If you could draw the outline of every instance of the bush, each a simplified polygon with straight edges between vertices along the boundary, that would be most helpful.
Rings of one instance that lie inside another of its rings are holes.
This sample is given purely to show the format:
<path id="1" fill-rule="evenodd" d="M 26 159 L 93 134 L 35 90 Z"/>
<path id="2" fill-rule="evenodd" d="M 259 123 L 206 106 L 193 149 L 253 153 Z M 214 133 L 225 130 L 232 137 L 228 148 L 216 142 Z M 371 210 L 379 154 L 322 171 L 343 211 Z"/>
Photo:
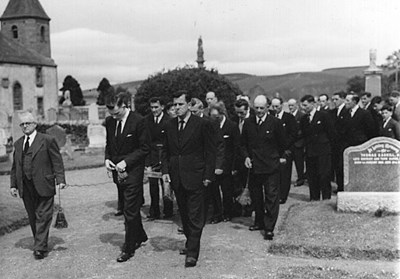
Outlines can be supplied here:
<path id="1" fill-rule="evenodd" d="M 42 133 L 46 133 L 46 130 L 51 127 L 55 125 L 62 127 L 65 131 L 67 135 L 71 135 L 71 141 L 73 145 L 84 146 L 88 146 L 89 142 L 87 134 L 87 130 L 88 124 L 84 124 L 64 123 L 56 123 L 52 124 L 44 123 L 38 123 L 37 127 L 37 131 Z"/>
<path id="2" fill-rule="evenodd" d="M 205 96 L 208 91 L 212 91 L 215 92 L 218 99 L 224 102 L 230 115 L 234 114 L 234 103 L 236 99 L 236 96 L 242 93 L 238 86 L 235 85 L 228 80 L 224 76 L 219 75 L 217 71 L 212 69 L 210 70 L 195 68 L 187 66 L 183 68 L 177 68 L 164 73 L 159 73 L 153 76 L 151 76 L 141 84 L 135 96 L 135 109 L 144 116 L 150 112 L 148 103 L 150 98 L 155 97 L 164 97 L 166 102 L 172 101 L 172 97 L 173 93 L 179 90 L 188 90 L 192 95 L 192 97 L 197 97 L 205 103 Z"/>

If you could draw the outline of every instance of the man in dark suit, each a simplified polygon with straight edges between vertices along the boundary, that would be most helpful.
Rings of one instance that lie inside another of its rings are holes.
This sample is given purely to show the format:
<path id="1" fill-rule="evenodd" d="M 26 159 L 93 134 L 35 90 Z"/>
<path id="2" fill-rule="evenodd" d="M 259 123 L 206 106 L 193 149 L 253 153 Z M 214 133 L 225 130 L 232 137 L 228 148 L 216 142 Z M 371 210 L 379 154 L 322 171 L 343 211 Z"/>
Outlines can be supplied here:
<path id="1" fill-rule="evenodd" d="M 162 170 L 164 182 L 172 181 L 172 186 L 176 196 L 184 232 L 187 240 L 185 247 L 180 254 L 186 254 L 185 267 L 192 267 L 196 265 L 199 255 L 201 234 L 205 223 L 204 196 L 204 191 L 214 178 L 216 149 L 213 135 L 214 131 L 211 122 L 192 114 L 189 109 L 191 98 L 190 94 L 186 90 L 182 90 L 174 93 L 173 99 L 178 117 L 168 122 L 165 129 L 165 142 L 163 146 L 162 161 Z"/>
<path id="2" fill-rule="evenodd" d="M 295 186 L 303 186 L 306 178 L 304 170 L 305 153 L 304 150 L 304 139 L 302 136 L 300 126 L 300 120 L 305 114 L 300 110 L 296 100 L 294 99 L 289 99 L 288 102 L 289 111 L 295 118 L 297 126 L 297 133 L 295 141 L 292 148 L 293 156 L 297 174 L 297 178 Z"/>
<path id="3" fill-rule="evenodd" d="M 380 136 L 389 137 L 398 140 L 400 140 L 400 124 L 392 118 L 393 113 L 393 109 L 392 107 L 388 105 L 384 105 L 381 110 L 381 113 L 383 117 L 383 122 L 382 126 L 380 130 Z"/>
<path id="4" fill-rule="evenodd" d="M 221 167 L 222 173 L 216 175 L 216 181 L 211 184 L 212 192 L 212 197 L 215 213 L 213 217 L 215 223 L 221 219 L 225 222 L 230 221 L 232 217 L 233 197 L 233 181 L 232 172 L 236 171 L 239 158 L 238 158 L 240 150 L 240 137 L 239 130 L 236 124 L 227 118 L 227 112 L 223 102 L 219 102 L 210 106 L 210 117 L 219 123 L 219 128 L 223 137 L 224 143 L 224 150 L 223 163 Z M 221 201 L 221 197 L 220 190 L 223 194 L 222 203 Z"/>
<path id="5" fill-rule="evenodd" d="M 149 143 L 150 141 L 144 120 L 138 113 L 130 111 L 128 108 L 131 99 L 130 94 L 123 92 L 116 95 L 111 93 L 106 99 L 106 104 L 110 116 L 106 118 L 106 128 L 107 134 L 106 138 L 105 159 L 105 163 L 107 170 L 112 171 L 114 183 L 117 185 L 119 194 L 124 199 L 123 212 L 125 220 L 125 241 L 120 255 L 117 259 L 118 262 L 125 262 L 133 256 L 136 249 L 144 242 L 148 239 L 146 233 L 143 228 L 140 211 L 143 197 L 143 180 L 145 163 L 145 159 L 150 150 Z"/>
<path id="6" fill-rule="evenodd" d="M 150 140 L 150 152 L 146 159 L 146 166 L 149 171 L 161 171 L 161 150 L 164 142 L 165 128 L 166 123 L 170 120 L 169 116 L 163 112 L 164 108 L 164 102 L 162 98 L 158 97 L 154 97 L 149 100 L 151 112 L 146 118 L 146 126 L 149 130 Z M 163 185 L 162 179 L 151 177 L 149 177 L 149 183 L 151 202 L 148 219 L 151 221 L 160 218 L 160 208 L 159 204 L 160 200 L 159 195 L 160 189 Z M 164 218 L 171 218 L 173 213 L 173 203 L 169 198 L 163 197 L 163 201 L 164 209 L 163 207 Z"/>
<path id="7" fill-rule="evenodd" d="M 255 214 L 255 218 L 254 225 L 250 226 L 249 230 L 253 231 L 258 230 L 265 230 L 264 238 L 267 240 L 272 240 L 274 235 L 273 231 L 278 217 L 279 209 L 279 193 L 280 175 L 279 168 L 281 163 L 286 163 L 286 159 L 284 159 L 284 151 L 286 146 L 283 128 L 278 118 L 267 113 L 271 102 L 263 95 L 258 95 L 254 101 L 254 107 L 256 111 L 256 116 L 246 119 L 243 127 L 242 136 L 242 152 L 245 159 L 245 166 L 252 171 L 250 182 L 250 187 L 251 197 L 254 204 Z"/>
<path id="8" fill-rule="evenodd" d="M 318 103 L 319 103 L 316 109 L 318 110 L 316 111 L 321 111 L 328 112 L 330 110 L 329 105 L 329 96 L 326 94 L 320 94 L 318 98 Z"/>
<path id="9" fill-rule="evenodd" d="M 345 107 L 345 103 L 346 93 L 342 91 L 338 92 L 335 92 L 332 97 L 332 100 L 335 106 L 335 107 L 331 112 L 331 116 L 333 120 L 334 125 L 337 137 L 333 143 L 332 148 L 332 167 L 338 188 L 337 187 L 337 191 L 343 191 L 344 183 L 343 154 L 344 150 L 348 145 L 346 141 L 346 122 L 345 118 L 348 112 L 347 108 Z"/>
<path id="10" fill-rule="evenodd" d="M 371 114 L 367 111 L 360 108 L 358 104 L 361 99 L 356 95 L 351 93 L 346 95 L 345 105 L 348 111 L 345 116 L 344 120 L 346 129 L 345 133 L 346 137 L 346 142 L 348 146 L 356 146 L 361 144 L 367 141 L 373 137 L 374 133 L 374 123 Z"/>
<path id="11" fill-rule="evenodd" d="M 34 239 L 34 245 L 33 247 L 35 259 L 43 259 L 48 250 L 48 243 L 49 231 L 52 220 L 53 213 L 54 197 L 56 193 L 56 184 L 61 188 L 65 188 L 65 177 L 62 157 L 55 139 L 48 135 L 36 132 L 37 122 L 34 116 L 28 112 L 23 112 L 20 116 L 21 123 L 20 126 L 24 135 L 15 142 L 13 161 L 10 178 L 11 178 L 11 187 L 10 191 L 13 198 L 19 196 L 23 199 L 24 205 L 28 215 L 30 225 Z"/>
<path id="12" fill-rule="evenodd" d="M 331 174 L 331 148 L 336 135 L 330 115 L 326 112 L 316 110 L 314 97 L 311 95 L 306 95 L 301 98 L 301 105 L 306 114 L 301 120 L 300 127 L 302 130 L 302 134 L 305 140 L 307 173 L 310 192 L 310 201 L 319 201 L 322 193 L 322 199 L 331 199 L 331 186 L 330 182 Z"/>
<path id="13" fill-rule="evenodd" d="M 371 105 L 372 95 L 370 92 L 363 92 L 360 99 L 362 106 L 362 108 L 368 111 L 371 115 L 373 122 L 373 132 L 372 136 L 376 138 L 379 134 L 380 127 L 381 121 L 381 116 L 380 116 L 378 111 L 376 111 L 373 107 L 373 105 Z"/>
<path id="14" fill-rule="evenodd" d="M 273 98 L 271 102 L 271 106 L 273 111 L 275 115 L 280 121 L 283 128 L 284 134 L 286 141 L 285 153 L 284 154 L 287 163 L 280 165 L 280 190 L 279 188 L 280 196 L 280 204 L 285 204 L 290 190 L 292 173 L 293 157 L 293 151 L 294 145 L 297 135 L 297 131 L 298 129 L 296 121 L 293 115 L 284 111 L 283 110 L 283 100 L 280 98 Z"/>

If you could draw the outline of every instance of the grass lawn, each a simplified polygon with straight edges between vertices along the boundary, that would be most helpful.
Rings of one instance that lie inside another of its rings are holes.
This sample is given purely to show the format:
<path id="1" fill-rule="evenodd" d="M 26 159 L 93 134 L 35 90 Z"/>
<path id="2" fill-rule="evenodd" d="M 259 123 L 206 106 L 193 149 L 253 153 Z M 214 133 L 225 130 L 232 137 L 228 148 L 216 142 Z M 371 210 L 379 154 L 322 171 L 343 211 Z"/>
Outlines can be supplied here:
<path id="1" fill-rule="evenodd" d="M 29 224 L 26 211 L 25 210 L 22 199 L 18 198 L 12 198 L 9 192 L 10 182 L 10 178 L 8 174 L 11 168 L 11 162 L 0 162 L 0 172 L 4 175 L 0 175 L 0 235 L 4 234 L 20 227 Z M 66 170 L 80 169 L 90 167 L 100 166 L 104 165 L 104 152 L 100 152 L 89 154 L 83 152 L 75 151 L 73 154 L 73 160 L 68 159 L 66 156 L 63 156 L 64 166 Z"/>
<path id="2" fill-rule="evenodd" d="M 309 256 L 320 258 L 344 258 L 378 260 L 394 260 L 400 258 L 400 253 L 398 245 L 399 223 L 399 216 L 393 216 L 376 217 L 372 214 L 341 213 L 336 211 L 336 205 L 335 200 L 297 204 L 292 205 L 288 212 L 279 229 L 276 239 L 272 244 L 269 251 L 276 254 L 288 255 Z"/>

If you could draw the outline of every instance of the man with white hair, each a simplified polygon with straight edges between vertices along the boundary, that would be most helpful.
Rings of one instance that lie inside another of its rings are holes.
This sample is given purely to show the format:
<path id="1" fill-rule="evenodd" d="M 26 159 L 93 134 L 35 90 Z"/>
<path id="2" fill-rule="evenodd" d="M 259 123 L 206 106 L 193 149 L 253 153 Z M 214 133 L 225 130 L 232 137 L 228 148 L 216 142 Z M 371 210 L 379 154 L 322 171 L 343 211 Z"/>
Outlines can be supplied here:
<path id="1" fill-rule="evenodd" d="M 33 235 L 34 239 L 34 245 L 33 247 L 35 259 L 39 260 L 44 258 L 48 251 L 48 243 L 49 231 L 52 220 L 54 203 L 54 196 L 56 193 L 56 185 L 65 188 L 65 176 L 63 163 L 59 148 L 54 138 L 48 135 L 40 133 L 36 131 L 37 123 L 36 118 L 29 112 L 23 112 L 20 116 L 21 121 L 20 126 L 24 135 L 15 142 L 13 161 L 10 178 L 11 178 L 11 186 L 10 193 L 14 197 L 20 196 L 23 200 Z"/>
<path id="2" fill-rule="evenodd" d="M 251 197 L 254 203 L 255 215 L 255 220 L 254 225 L 250 226 L 249 230 L 253 231 L 258 230 L 265 230 L 264 240 L 272 240 L 274 235 L 273 231 L 278 217 L 279 209 L 279 184 L 280 174 L 279 170 L 280 164 L 287 162 L 283 157 L 286 144 L 283 128 L 279 119 L 269 114 L 268 111 L 271 101 L 263 95 L 258 95 L 254 101 L 254 107 L 256 111 L 256 115 L 245 120 L 242 133 L 242 150 L 245 160 L 244 164 L 249 170 L 251 174 L 250 179 L 250 187 Z"/>
<path id="3" fill-rule="evenodd" d="M 206 95 L 206 100 L 207 106 L 204 110 L 204 114 L 207 116 L 210 116 L 210 106 L 215 104 L 219 101 L 218 97 L 217 97 L 215 92 L 211 91 L 209 91 Z"/>

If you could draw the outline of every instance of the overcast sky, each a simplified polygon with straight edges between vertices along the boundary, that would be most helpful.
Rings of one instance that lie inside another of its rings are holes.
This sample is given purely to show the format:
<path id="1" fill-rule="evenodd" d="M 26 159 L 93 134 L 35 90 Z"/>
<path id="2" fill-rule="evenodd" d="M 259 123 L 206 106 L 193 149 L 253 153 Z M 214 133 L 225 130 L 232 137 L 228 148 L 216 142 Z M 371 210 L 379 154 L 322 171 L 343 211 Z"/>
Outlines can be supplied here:
<path id="1" fill-rule="evenodd" d="M 400 48 L 399 22 L 400 8 L 400 0 L 262 0 L 258 1 L 244 0 L 144 0 L 140 1 L 134 0 L 39 0 L 51 19 L 51 34 L 52 56 L 58 66 L 58 75 L 60 83 L 68 73 L 75 77 L 84 89 L 96 87 L 103 77 L 107 77 L 112 84 L 116 83 L 143 79 L 163 69 L 170 69 L 187 64 L 195 65 L 198 36 L 202 36 L 206 62 L 206 66 L 217 68 L 220 73 L 235 73 L 240 72 L 259 75 L 274 75 L 302 71 L 319 71 L 325 68 L 367 65 L 369 61 L 369 52 L 371 48 L 377 49 L 377 65 L 383 63 L 387 55 Z M 8 0 L 1 0 L 0 11 L 4 11 Z"/>

